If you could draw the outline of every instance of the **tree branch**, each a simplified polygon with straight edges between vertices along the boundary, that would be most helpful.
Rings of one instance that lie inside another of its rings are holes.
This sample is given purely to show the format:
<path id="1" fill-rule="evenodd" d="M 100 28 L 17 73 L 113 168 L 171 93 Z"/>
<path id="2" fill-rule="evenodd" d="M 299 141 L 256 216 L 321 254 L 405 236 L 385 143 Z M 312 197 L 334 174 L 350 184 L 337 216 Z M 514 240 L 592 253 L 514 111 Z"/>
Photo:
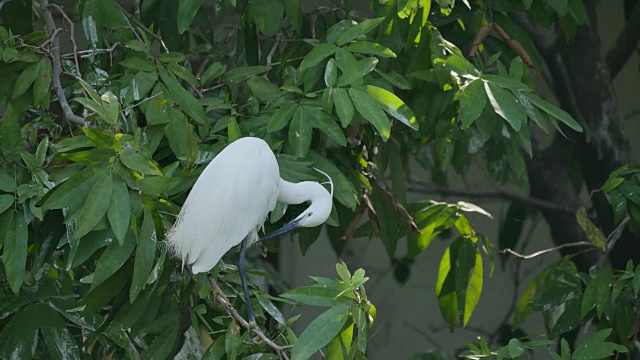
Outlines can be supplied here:
<path id="1" fill-rule="evenodd" d="M 80 126 L 85 126 L 87 121 L 83 118 L 74 114 L 64 93 L 64 90 L 61 84 L 60 77 L 62 72 L 60 48 L 60 42 L 58 37 L 54 36 L 53 40 L 52 57 L 52 83 L 57 95 L 59 103 L 63 111 L 64 117 L 70 122 Z M 40 0 L 40 5 L 43 17 L 49 32 L 55 35 L 57 28 L 50 9 L 49 6 L 48 0 Z"/>
<path id="2" fill-rule="evenodd" d="M 451 196 L 475 199 L 488 200 L 498 200 L 515 201 L 545 209 L 571 213 L 575 213 L 578 209 L 558 204 L 512 192 L 500 190 L 493 192 L 475 192 L 459 190 L 453 190 L 435 187 L 423 182 L 415 180 L 410 180 L 408 190 L 413 192 L 427 194 L 436 194 L 446 196 Z"/>
<path id="3" fill-rule="evenodd" d="M 592 244 L 586 241 L 580 241 L 582 242 L 565 243 L 555 247 L 542 250 L 533 253 L 528 255 L 524 255 L 516 252 L 509 248 L 503 249 L 499 251 L 504 254 L 507 253 L 524 260 L 528 260 L 547 253 L 565 248 L 571 247 L 586 246 L 593 246 Z"/>
<path id="4" fill-rule="evenodd" d="M 635 6 L 627 18 L 625 26 L 623 30 L 618 37 L 615 44 L 611 50 L 605 56 L 607 66 L 612 78 L 615 78 L 619 73 L 629 58 L 638 47 L 640 40 L 640 2 L 636 2 Z"/>
<path id="5" fill-rule="evenodd" d="M 278 345 L 270 339 L 254 324 L 249 324 L 237 311 L 233 306 L 227 297 L 213 279 L 209 279 L 212 286 L 214 297 L 218 302 L 225 306 L 226 312 L 246 329 L 258 336 L 261 340 L 275 351 L 282 359 L 289 360 L 285 352 L 285 351 L 293 347 L 290 345 L 282 346 Z"/>

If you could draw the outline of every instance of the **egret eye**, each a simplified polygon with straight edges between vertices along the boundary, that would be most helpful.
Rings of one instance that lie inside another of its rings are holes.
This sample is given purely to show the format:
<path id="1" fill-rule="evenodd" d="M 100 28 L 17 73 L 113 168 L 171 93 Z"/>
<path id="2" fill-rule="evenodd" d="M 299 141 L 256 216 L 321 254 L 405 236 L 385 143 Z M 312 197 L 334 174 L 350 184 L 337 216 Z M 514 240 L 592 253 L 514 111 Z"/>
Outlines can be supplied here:
<path id="1" fill-rule="evenodd" d="M 309 213 L 308 213 L 307 217 L 310 217 L 314 214 L 311 212 Z"/>

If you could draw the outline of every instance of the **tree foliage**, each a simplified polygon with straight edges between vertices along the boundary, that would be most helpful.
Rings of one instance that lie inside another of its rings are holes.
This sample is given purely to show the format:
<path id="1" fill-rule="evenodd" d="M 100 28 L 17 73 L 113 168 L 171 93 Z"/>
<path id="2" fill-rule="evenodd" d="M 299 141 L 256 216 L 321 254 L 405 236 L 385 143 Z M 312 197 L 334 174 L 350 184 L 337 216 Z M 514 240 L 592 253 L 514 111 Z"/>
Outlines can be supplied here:
<path id="1" fill-rule="evenodd" d="M 348 238 L 377 237 L 383 243 L 399 282 L 406 281 L 410 266 L 438 235 L 456 233 L 440 261 L 435 292 L 443 319 L 451 329 L 468 325 L 497 257 L 490 238 L 474 230 L 466 213 L 491 214 L 468 202 L 408 201 L 412 159 L 431 174 L 431 182 L 444 187 L 451 168 L 464 177 L 474 159 L 480 161 L 500 185 L 511 181 L 528 188 L 527 160 L 534 156 L 531 131 L 534 127 L 557 137 L 584 130 L 574 117 L 535 92 L 533 74 L 545 64 L 534 43 L 511 16 L 526 9 L 539 24 L 558 20 L 568 38 L 587 21 L 582 1 L 461 1 L 371 1 L 368 16 L 355 10 L 351 1 L 334 8 L 318 8 L 304 15 L 298 0 L 231 1 L 147 0 L 123 7 L 112 0 L 81 0 L 65 9 L 42 0 L 34 8 L 21 1 L 10 1 L 0 11 L 0 98 L 3 108 L 0 124 L 0 245 L 3 265 L 0 274 L 0 355 L 9 358 L 170 358 L 194 341 L 205 359 L 276 358 L 306 359 L 321 350 L 330 359 L 364 359 L 377 310 L 367 297 L 365 271 L 336 264 L 338 280 L 312 276 L 310 285 L 288 289 L 269 265 L 255 256 L 253 276 L 262 278 L 278 295 L 254 284 L 250 289 L 259 329 L 250 329 L 241 317 L 244 309 L 233 252 L 210 273 L 190 279 L 163 246 L 164 233 L 173 223 L 188 192 L 203 169 L 226 145 L 243 136 L 263 137 L 277 155 L 282 179 L 324 181 L 312 168 L 328 173 L 335 186 L 333 211 L 326 225 L 333 249 L 339 254 Z M 568 256 L 541 272 L 520 297 L 515 314 L 515 327 L 534 312 L 543 312 L 550 339 L 561 338 L 587 320 L 597 318 L 600 330 L 571 352 L 564 337 L 557 359 L 595 359 L 626 351 L 624 340 L 633 332 L 628 315 L 637 313 L 638 271 L 631 262 L 623 272 L 600 268 L 583 275 Z M 640 223 L 637 168 L 624 166 L 601 187 L 613 206 L 616 224 Z M 513 339 L 493 354 L 486 343 L 469 346 L 465 356 L 521 357 L 527 349 L 552 343 Z M 281 307 L 300 304 L 327 308 L 298 335 L 291 328 L 297 317 L 285 318 Z M 576 216 L 592 247 L 607 252 L 611 243 L 583 208 Z M 265 227 L 271 231 L 299 210 L 278 205 Z M 303 253 L 320 236 L 320 228 L 300 230 L 297 234 Z M 509 229 L 499 240 L 501 246 L 515 240 Z M 399 254 L 398 241 L 407 241 L 407 254 Z M 265 250 L 277 252 L 277 241 L 268 241 Z M 55 24 L 51 13 L 63 14 L 64 23 Z M 513 214 L 528 214 L 514 203 Z M 42 16 L 44 25 L 31 20 Z"/>

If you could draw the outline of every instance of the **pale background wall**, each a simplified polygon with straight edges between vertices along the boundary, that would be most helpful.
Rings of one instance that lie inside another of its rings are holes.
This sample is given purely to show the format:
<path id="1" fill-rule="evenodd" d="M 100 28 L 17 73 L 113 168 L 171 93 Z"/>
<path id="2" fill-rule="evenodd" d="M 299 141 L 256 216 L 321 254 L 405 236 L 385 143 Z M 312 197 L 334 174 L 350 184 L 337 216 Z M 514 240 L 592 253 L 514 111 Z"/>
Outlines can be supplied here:
<path id="1" fill-rule="evenodd" d="M 452 356 L 465 340 L 473 341 L 479 333 L 471 330 L 456 330 L 450 334 L 440 314 L 435 293 L 435 285 L 440 259 L 450 241 L 435 239 L 427 250 L 418 257 L 411 270 L 411 276 L 403 287 L 394 280 L 387 254 L 379 239 L 350 240 L 343 259 L 352 270 L 362 266 L 371 278 L 367 286 L 367 292 L 370 299 L 377 307 L 377 320 L 368 352 L 368 359 L 404 359 L 416 353 L 439 349 Z M 309 283 L 308 275 L 336 277 L 334 267 L 338 259 L 331 248 L 324 232 L 322 236 L 308 251 L 306 256 L 302 257 L 297 241 L 283 240 L 280 255 L 281 268 L 284 279 L 294 287 Z M 513 297 L 513 267 L 502 268 L 497 265 L 493 277 L 488 277 L 488 261 L 485 261 L 485 276 L 482 296 L 469 324 L 469 328 L 493 332 L 509 310 Z M 636 152 L 640 152 L 640 147 L 635 140 L 640 133 L 639 75 L 639 57 L 635 53 L 614 82 L 621 113 L 624 117 L 629 136 Z M 605 52 L 611 48 L 623 26 L 623 1 L 601 1 L 598 20 Z M 496 246 L 501 218 L 506 213 L 508 202 L 475 202 L 494 215 L 494 220 L 488 219 L 480 215 L 469 215 L 475 229 L 487 235 Z M 450 177 L 451 188 L 475 191 L 494 191 L 497 186 L 483 168 L 475 163 L 465 181 L 452 173 Z M 540 220 L 533 230 L 532 239 L 524 252 L 529 253 L 553 246 L 546 223 Z M 559 257 L 556 253 L 526 261 L 522 268 L 523 280 L 518 295 L 540 269 Z M 531 334 L 544 332 L 541 315 L 534 315 L 522 327 Z M 323 310 L 308 307 L 303 318 L 299 322 L 299 330 Z M 417 166 L 413 166 L 413 177 L 428 180 L 429 176 Z M 412 194 L 409 201 L 443 198 Z M 397 255 L 406 253 L 406 246 L 401 239 Z M 308 1 L 305 9 L 310 9 L 321 1 Z M 450 198 L 451 203 L 460 200 L 475 201 L 470 199 Z M 529 221 L 524 227 L 525 234 L 532 225 Z M 536 358 L 547 358 L 548 355 L 536 354 Z"/>

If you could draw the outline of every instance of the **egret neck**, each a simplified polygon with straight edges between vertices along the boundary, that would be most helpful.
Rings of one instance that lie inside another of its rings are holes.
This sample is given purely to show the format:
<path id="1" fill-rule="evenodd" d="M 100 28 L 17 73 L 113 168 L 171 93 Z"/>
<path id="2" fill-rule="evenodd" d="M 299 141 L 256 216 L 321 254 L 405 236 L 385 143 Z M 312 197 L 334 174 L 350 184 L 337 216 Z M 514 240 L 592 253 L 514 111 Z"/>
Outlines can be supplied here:
<path id="1" fill-rule="evenodd" d="M 279 193 L 277 201 L 292 205 L 300 204 L 307 201 L 311 202 L 310 206 L 297 217 L 293 220 L 274 232 L 265 236 L 260 240 L 265 240 L 288 232 L 298 227 L 314 227 L 323 224 L 328 218 L 332 209 L 332 194 L 321 185 L 315 182 L 307 181 L 299 183 L 293 183 L 280 179 L 278 186 Z"/>

